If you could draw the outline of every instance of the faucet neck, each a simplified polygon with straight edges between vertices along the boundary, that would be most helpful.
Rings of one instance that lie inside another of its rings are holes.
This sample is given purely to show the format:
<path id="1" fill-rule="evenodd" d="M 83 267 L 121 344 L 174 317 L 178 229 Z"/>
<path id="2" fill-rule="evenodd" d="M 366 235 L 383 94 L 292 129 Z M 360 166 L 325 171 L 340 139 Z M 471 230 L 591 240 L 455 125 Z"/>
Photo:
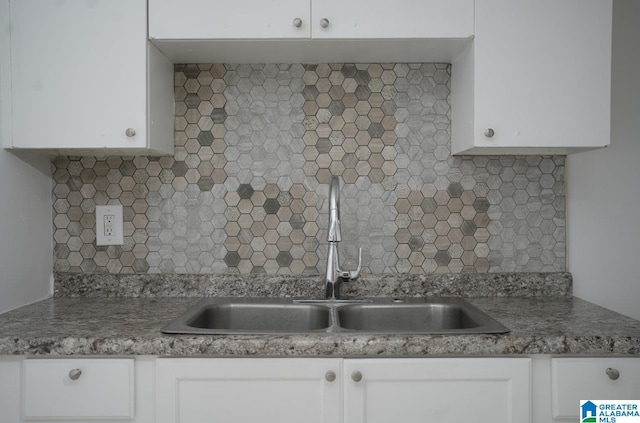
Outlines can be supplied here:
<path id="1" fill-rule="evenodd" d="M 341 240 L 339 205 L 339 179 L 335 176 L 331 178 L 329 190 L 329 213 L 328 244 L 328 250 L 325 283 L 325 299 L 336 300 L 340 298 L 340 286 L 342 282 L 356 279 L 359 277 L 361 266 L 361 249 L 359 250 L 358 265 L 357 269 L 353 271 L 344 271 L 340 270 L 339 265 L 338 244 Z"/>
<path id="2" fill-rule="evenodd" d="M 341 242 L 341 234 L 339 206 L 339 177 L 333 176 L 330 181 L 329 196 L 329 223 L 327 240 L 330 242 Z"/>
<path id="3" fill-rule="evenodd" d="M 340 276 L 337 242 L 330 241 L 328 248 L 327 263 L 325 279 L 325 299 L 331 299 L 335 300 L 340 298 L 340 285 L 341 281 Z"/>

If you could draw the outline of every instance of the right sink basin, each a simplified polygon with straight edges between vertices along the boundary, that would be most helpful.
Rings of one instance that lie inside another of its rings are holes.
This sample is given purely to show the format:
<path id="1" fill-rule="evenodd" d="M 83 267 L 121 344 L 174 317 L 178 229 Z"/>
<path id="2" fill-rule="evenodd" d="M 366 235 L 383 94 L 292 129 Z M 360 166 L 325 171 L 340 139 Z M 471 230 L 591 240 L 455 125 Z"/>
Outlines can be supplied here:
<path id="1" fill-rule="evenodd" d="M 338 320 L 340 327 L 346 330 L 375 333 L 493 333 L 509 332 L 506 328 L 486 314 L 481 312 L 462 299 L 410 299 L 376 299 L 374 303 L 345 305 L 337 309 Z"/>

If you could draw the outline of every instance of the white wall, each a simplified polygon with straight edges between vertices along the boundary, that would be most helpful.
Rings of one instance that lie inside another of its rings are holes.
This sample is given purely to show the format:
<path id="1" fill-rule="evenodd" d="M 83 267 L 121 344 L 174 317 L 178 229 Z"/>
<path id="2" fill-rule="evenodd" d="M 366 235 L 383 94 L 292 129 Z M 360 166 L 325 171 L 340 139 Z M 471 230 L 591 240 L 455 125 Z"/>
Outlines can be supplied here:
<path id="1" fill-rule="evenodd" d="M 569 156 L 566 164 L 568 233 L 567 238 L 568 270 L 574 274 L 574 295 L 640 320 L 640 0 L 614 0 L 612 86 L 611 146 L 607 149 Z"/>
<path id="2" fill-rule="evenodd" d="M 0 148 L 0 313 L 48 297 L 52 289 L 52 221 L 50 162 L 49 158 L 25 153 L 15 154 Z M 10 135 L 10 82 L 8 18 L 8 0 L 0 0 L 0 146 Z"/>
<path id="3" fill-rule="evenodd" d="M 52 290 L 52 266 L 51 179 L 49 175 L 50 162 L 48 157 L 32 157 L 22 158 L 4 150 L 0 150 L 0 313 L 48 297 Z"/>

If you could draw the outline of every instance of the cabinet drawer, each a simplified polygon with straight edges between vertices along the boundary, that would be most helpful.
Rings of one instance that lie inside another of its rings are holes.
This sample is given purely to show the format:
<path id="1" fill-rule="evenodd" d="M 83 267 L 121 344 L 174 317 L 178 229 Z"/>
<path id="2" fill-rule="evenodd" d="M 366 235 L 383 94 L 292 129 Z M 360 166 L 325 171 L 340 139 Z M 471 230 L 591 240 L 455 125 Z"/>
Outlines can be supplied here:
<path id="1" fill-rule="evenodd" d="M 552 390 L 553 418 L 568 418 L 575 419 L 579 417 L 579 400 L 637 400 L 640 396 L 640 358 L 558 358 L 552 360 Z M 615 381 L 606 373 L 609 368 L 617 370 L 620 377 Z"/>
<path id="2" fill-rule="evenodd" d="M 67 418 L 72 419 L 98 419 L 102 418 L 121 419 L 133 418 L 134 412 L 134 359 L 34 359 L 24 361 L 23 372 L 23 414 L 25 419 Z"/>

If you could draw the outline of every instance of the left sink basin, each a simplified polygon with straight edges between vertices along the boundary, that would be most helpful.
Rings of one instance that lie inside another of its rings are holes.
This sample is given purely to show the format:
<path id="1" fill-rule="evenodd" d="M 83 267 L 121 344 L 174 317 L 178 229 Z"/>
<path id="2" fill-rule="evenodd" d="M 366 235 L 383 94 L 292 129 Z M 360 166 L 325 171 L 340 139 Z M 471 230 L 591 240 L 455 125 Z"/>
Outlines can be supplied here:
<path id="1" fill-rule="evenodd" d="M 290 299 L 258 299 L 254 298 L 248 299 L 236 298 L 232 300 L 220 298 L 212 298 L 201 301 L 178 318 L 162 329 L 162 333 L 177 334 L 239 334 L 262 333 L 299 333 L 326 332 L 331 325 L 330 309 L 321 305 L 311 304 L 293 304 Z"/>

